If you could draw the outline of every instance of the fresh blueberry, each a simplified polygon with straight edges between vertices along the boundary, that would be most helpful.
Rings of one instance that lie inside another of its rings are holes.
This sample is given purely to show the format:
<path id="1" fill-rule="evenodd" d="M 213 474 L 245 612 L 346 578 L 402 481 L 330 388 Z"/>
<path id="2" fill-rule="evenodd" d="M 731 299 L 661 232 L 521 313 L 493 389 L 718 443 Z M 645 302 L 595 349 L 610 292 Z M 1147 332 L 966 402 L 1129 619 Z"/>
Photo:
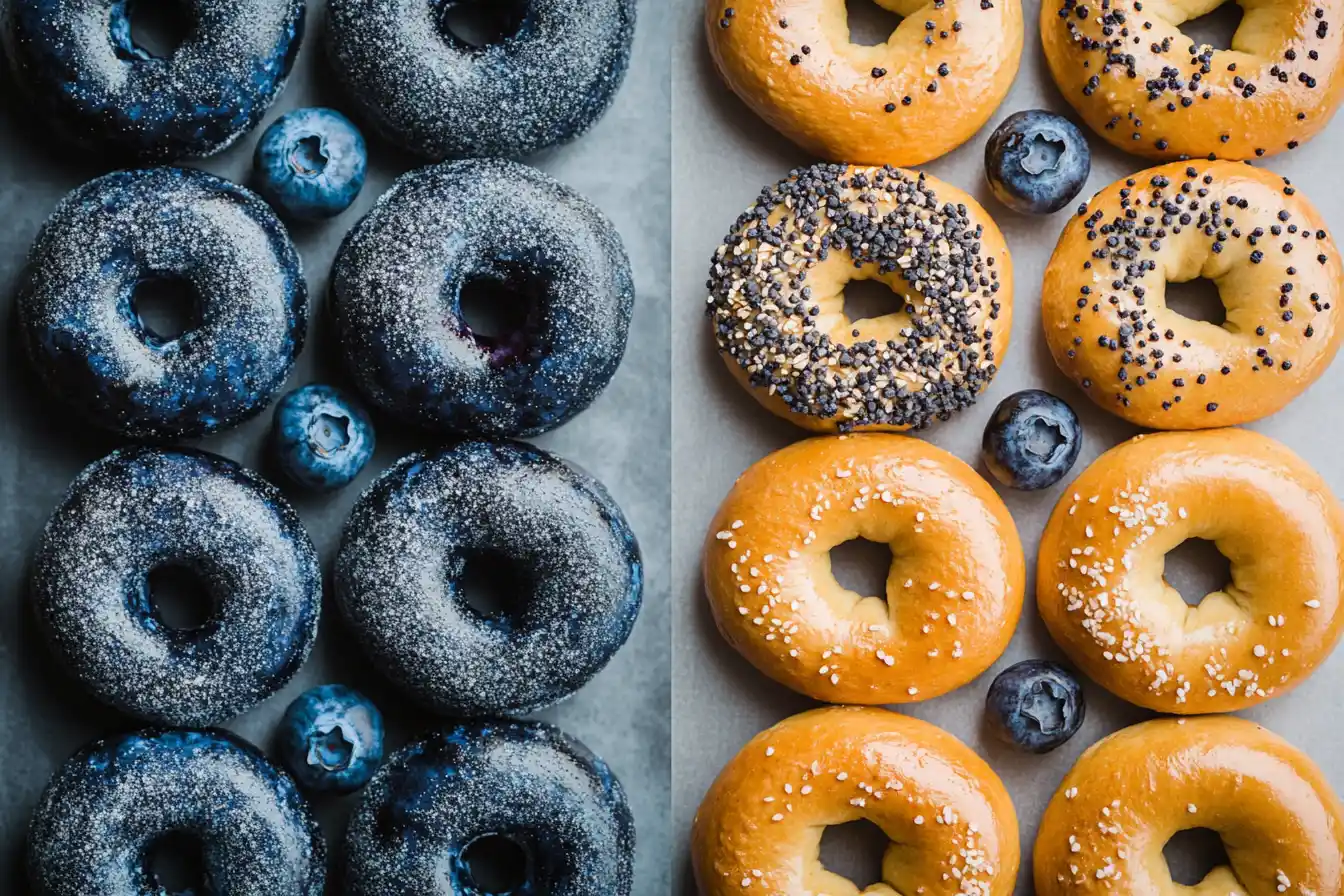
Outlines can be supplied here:
<path id="1" fill-rule="evenodd" d="M 988 182 L 996 197 L 1011 209 L 1028 214 L 1048 214 L 1062 209 L 1076 196 L 1086 181 L 1090 172 L 1090 151 L 1083 133 L 1069 120 L 1041 109 L 1016 112 L 1003 121 L 990 136 L 985 148 L 985 165 Z"/>
<path id="2" fill-rule="evenodd" d="M 364 138 L 351 121 L 335 110 L 324 108 L 304 108 L 287 113 L 267 128 L 256 148 L 254 166 L 259 192 L 274 206 L 294 219 L 314 221 L 333 217 L 349 207 L 362 189 L 367 171 L 367 152 Z"/>
<path id="3" fill-rule="evenodd" d="M 331 684 L 316 687 L 304 692 L 289 705 L 281 721 L 279 745 L 282 762 L 305 788 L 317 791 L 349 793 L 365 785 L 381 764 L 384 753 L 384 727 L 380 712 L 365 696 L 343 685 Z"/>
<path id="4" fill-rule="evenodd" d="M 366 412 L 348 394 L 329 386 L 312 384 L 287 393 L 278 403 L 274 413 L 272 433 L 273 447 L 280 470 L 298 485 L 315 490 L 333 490 L 345 486 L 357 476 L 374 452 L 375 440 L 373 426 Z"/>
<path id="5" fill-rule="evenodd" d="M 1078 418 L 1070 406 L 1062 400 L 1042 390 L 1025 390 L 1007 397 L 996 407 L 983 433 L 981 453 L 983 462 L 998 481 L 1011 488 L 1033 490 L 1049 487 L 1064 477 L 1076 460 L 1081 447 L 1082 433 Z"/>
<path id="6" fill-rule="evenodd" d="M 1007 668 L 996 677 L 989 690 L 986 701 L 989 725 L 997 737 L 1006 743 L 1033 753 L 1046 753 L 1060 746 L 1077 732 L 1085 718 L 1085 701 L 1080 683 L 1070 671 L 1052 661 L 1026 660 Z"/>

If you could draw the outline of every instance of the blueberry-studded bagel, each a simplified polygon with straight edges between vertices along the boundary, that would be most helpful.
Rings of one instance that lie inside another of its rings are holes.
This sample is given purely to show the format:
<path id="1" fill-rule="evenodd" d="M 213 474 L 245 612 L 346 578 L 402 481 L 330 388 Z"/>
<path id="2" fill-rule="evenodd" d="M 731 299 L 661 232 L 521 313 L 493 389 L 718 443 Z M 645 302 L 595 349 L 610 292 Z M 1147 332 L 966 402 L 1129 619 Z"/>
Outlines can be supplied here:
<path id="1" fill-rule="evenodd" d="M 1339 347 L 1338 305 L 1344 274 L 1338 252 L 1320 214 L 1287 179 L 1242 163 L 1202 161 L 1161 165 L 1112 184 L 1083 205 L 1064 230 L 1047 269 L 1042 290 L 1042 321 L 1054 361 L 1100 406 L 1136 424 L 1159 429 L 1190 429 L 1226 426 L 1252 421 L 1278 411 L 1322 375 Z M 1222 326 L 1185 317 L 1166 306 L 1166 284 L 1206 277 L 1216 284 L 1227 314 Z"/>
<path id="2" fill-rule="evenodd" d="M 708 283 L 708 313 L 717 345 L 730 371 L 767 409 L 805 428 L 820 431 L 921 429 L 972 404 L 997 371 L 1009 341 L 1013 292 L 1011 258 L 1000 232 L 985 210 L 964 192 L 935 178 L 891 167 L 872 168 L 819 164 L 794 170 L 787 178 L 762 190 L 755 204 L 739 217 L 713 258 Z M 877 317 L 849 320 L 844 311 L 844 288 L 850 281 L 877 280 L 893 290 L 892 311 Z"/>
<path id="3" fill-rule="evenodd" d="M 283 88 L 298 53 L 305 22 L 305 0 L 194 0 L 162 4 L 180 7 L 187 32 L 169 55 L 159 55 L 135 42 L 132 27 L 134 8 L 141 0 L 5 0 L 0 7 L 0 58 L 7 55 L 15 83 L 62 138 L 101 154 L 144 163 L 203 157 L 222 151 L 258 123 Z"/>
<path id="4" fill-rule="evenodd" d="M 988 120 L 1008 92 L 1018 69 L 1023 43 L 1023 15 L 1020 0 L 878 0 L 878 4 L 903 18 L 886 42 L 871 47 L 851 41 L 846 0 L 705 0 L 705 19 L 710 51 L 725 81 L 762 119 L 809 151 L 830 160 L 866 164 L 916 165 L 943 155 L 969 139 Z"/>
<path id="5" fill-rule="evenodd" d="M 1051 635 L 1073 662 L 1101 685 L 1130 702 L 1161 712 L 1186 714 L 1236 711 L 1281 694 L 1305 680 L 1327 658 L 1344 629 L 1344 511 L 1320 476 L 1282 444 L 1246 429 L 1142 435 L 1103 454 L 1064 492 L 1043 533 L 1037 567 L 1037 605 Z M 1230 562 L 1230 580 L 1192 608 L 1164 578 L 1164 555 L 1191 537 L 1212 541 Z"/>

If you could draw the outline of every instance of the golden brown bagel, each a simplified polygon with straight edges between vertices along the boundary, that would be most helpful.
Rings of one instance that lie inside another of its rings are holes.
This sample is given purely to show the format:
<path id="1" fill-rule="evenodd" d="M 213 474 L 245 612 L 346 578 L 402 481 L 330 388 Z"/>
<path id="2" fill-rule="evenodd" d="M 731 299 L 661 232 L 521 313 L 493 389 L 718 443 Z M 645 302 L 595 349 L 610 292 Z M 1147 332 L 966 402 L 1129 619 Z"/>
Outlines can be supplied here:
<path id="1" fill-rule="evenodd" d="M 1339 612 L 1344 581 L 1344 513 L 1322 479 L 1286 447 L 1254 431 L 1228 430 L 1140 436 L 1103 454 L 1066 490 L 1044 530 L 1038 562 L 1037 603 L 1050 633 L 1070 658 L 1096 681 L 1127 701 L 1159 711 L 1185 714 L 1235 711 L 1289 690 L 1310 675 L 1338 641 L 1344 616 Z M 1164 555 L 1190 537 L 1212 540 L 1231 563 L 1231 582 L 1192 608 L 1163 580 Z"/>
<path id="2" fill-rule="evenodd" d="M 1339 76 L 1344 39 L 1344 0 L 1279 0 L 1243 3 L 1245 14 L 1227 50 L 1196 45 L 1179 31 L 1180 24 L 1216 9 L 1224 0 L 1047 0 L 1041 4 L 1040 24 L 1043 47 L 1052 75 L 1067 100 L 1097 133 L 1122 150 L 1157 159 L 1211 158 L 1250 159 L 1294 148 L 1326 126 L 1340 101 L 1343 81 Z"/>
<path id="3" fill-rule="evenodd" d="M 763 673 L 803 694 L 828 702 L 875 704 L 908 703 L 941 695 L 973 679 L 992 664 L 1007 646 L 1020 614 L 1025 578 L 1021 545 L 1011 517 L 996 492 L 965 463 L 920 439 L 885 434 L 816 438 L 793 444 L 759 461 L 741 476 L 717 512 L 707 535 L 703 558 L 706 589 L 717 625 L 725 638 Z M 831 573 L 829 550 L 856 537 L 891 545 L 893 558 L 885 598 L 856 594 L 839 585 Z"/>
<path id="4" fill-rule="evenodd" d="M 1119 731 L 1089 748 L 1066 777 L 1047 807 L 1035 842 L 1033 868 L 1037 896 L 1163 896 L 1184 892 L 1202 896 L 1337 896 L 1344 891 L 1344 857 L 1341 853 L 1341 804 L 1320 772 L 1307 756 L 1264 728 L 1236 717 L 1154 720 Z M 1194 889 L 1174 884 L 1162 848 L 1176 832 L 1194 828 L 1209 828 L 1221 834 L 1231 866 L 1215 867 Z"/>
<path id="5" fill-rule="evenodd" d="M 898 169 L 819 164 L 799 170 L 763 192 L 755 205 L 740 217 L 711 262 L 708 305 L 716 341 L 728 367 L 765 407 L 805 428 L 820 431 L 919 429 L 971 404 L 993 376 L 1007 348 L 1011 328 L 1012 264 L 1001 234 L 987 213 L 966 193 L 934 178 Z M 852 321 L 844 314 L 844 287 L 849 281 L 876 279 L 894 290 L 892 313 Z M 831 210 L 826 204 L 837 196 L 842 206 Z"/>
<path id="6" fill-rule="evenodd" d="M 915 165 L 939 157 L 964 142 L 987 121 L 1007 93 L 1019 66 L 1023 39 L 1021 0 L 879 0 L 878 4 L 905 18 L 886 43 L 872 47 L 850 42 L 846 0 L 706 0 L 705 18 L 711 53 L 725 81 L 761 118 L 808 151 L 829 160 L 869 164 Z"/>
<path id="7" fill-rule="evenodd" d="M 1196 162 L 1162 165 L 1113 184 L 1094 196 L 1065 228 L 1046 271 L 1042 293 L 1042 319 L 1051 353 L 1059 367 L 1102 407 L 1138 425 L 1161 429 L 1191 429 L 1223 426 L 1252 421 L 1280 410 L 1322 374 L 1338 350 L 1341 332 L 1337 324 L 1342 277 L 1339 255 L 1320 215 L 1286 179 L 1244 164 L 1225 162 Z M 1227 311 L 1222 326 L 1185 317 L 1166 307 L 1166 284 L 1198 277 L 1214 280 Z"/>
<path id="8" fill-rule="evenodd" d="M 970 894 L 977 896 L 1007 896 L 1012 893 L 1019 861 L 1018 827 L 1013 807 L 1002 783 L 986 763 L 953 736 L 925 722 L 881 709 L 834 706 L 796 715 L 759 734 L 725 767 L 701 803 L 693 826 L 691 850 L 700 896 L 767 894 L 783 896 L 861 896 L 856 885 L 823 867 L 818 854 L 824 828 L 864 818 L 877 825 L 891 841 L 883 857 L 883 881 L 862 890 L 863 896 Z"/>

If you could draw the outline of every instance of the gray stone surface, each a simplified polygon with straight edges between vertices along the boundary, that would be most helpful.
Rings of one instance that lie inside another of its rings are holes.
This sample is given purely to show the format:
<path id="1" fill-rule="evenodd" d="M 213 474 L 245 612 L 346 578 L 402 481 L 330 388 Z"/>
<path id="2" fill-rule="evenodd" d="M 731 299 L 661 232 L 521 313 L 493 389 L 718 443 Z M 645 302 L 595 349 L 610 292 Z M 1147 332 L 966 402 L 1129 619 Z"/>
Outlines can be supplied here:
<path id="1" fill-rule="evenodd" d="M 721 767 L 758 731 L 814 704 L 760 675 L 723 642 L 714 629 L 699 582 L 699 556 L 705 525 L 738 474 L 764 455 L 804 436 L 803 431 L 770 415 L 733 382 L 716 354 L 703 314 L 704 282 L 711 254 L 738 214 L 752 203 L 761 187 L 814 160 L 769 128 L 721 84 L 705 49 L 700 24 L 702 0 L 677 0 L 673 17 L 673 334 L 673 459 L 674 821 L 678 894 L 693 894 L 686 841 L 697 804 Z M 929 172 L 969 191 L 989 210 L 1004 232 L 1015 259 L 1016 298 L 1012 343 L 999 374 L 979 404 L 922 435 L 974 465 L 984 424 L 997 401 L 1024 387 L 1045 388 L 1063 397 L 1077 409 L 1085 427 L 1085 443 L 1074 472 L 1138 430 L 1094 406 L 1055 369 L 1046 347 L 1039 323 L 1039 283 L 1068 211 L 1037 219 L 1012 213 L 990 197 L 982 171 L 983 145 L 994 125 L 1015 110 L 1037 108 L 1068 112 L 1046 69 L 1036 28 L 1039 0 L 1027 0 L 1024 62 L 1011 92 L 985 129 L 956 151 L 925 166 Z M 1017 892 L 1030 895 L 1029 854 L 1042 809 L 1065 772 L 1084 749 L 1102 736 L 1148 716 L 1088 682 L 1089 713 L 1084 727 L 1070 743 L 1043 758 L 1018 754 L 989 739 L 980 728 L 984 695 L 994 673 L 1023 658 L 1058 655 L 1029 597 L 1011 648 L 988 673 L 952 694 L 901 710 L 945 727 L 983 755 L 1005 781 L 1020 815 L 1024 861 Z M 1313 755 L 1337 790 L 1344 790 L 1344 755 L 1332 747 L 1340 734 L 1338 681 L 1344 673 L 1344 651 L 1339 651 L 1300 688 L 1247 713 Z M 1344 495 L 1344 466 L 1337 448 L 1340 404 L 1344 397 L 1344 361 L 1338 361 L 1325 377 L 1283 411 L 1250 427 L 1283 441 L 1321 471 L 1338 495 Z M 1344 120 L 1337 118 L 1322 134 L 1296 151 L 1256 164 L 1291 177 L 1339 234 L 1344 224 L 1344 186 L 1337 175 Z M 1033 495 L 999 489 L 1017 522 L 1026 552 L 1030 584 L 1041 529 L 1065 484 Z M 1084 196 L 1148 165 L 1089 135 L 1094 165 Z M 842 870 L 876 867 L 875 852 L 852 841 L 822 852 Z M 1205 574 L 1197 561 L 1177 569 L 1177 585 Z"/>
<path id="2" fill-rule="evenodd" d="M 644 610 L 631 640 L 610 666 L 576 697 L 541 715 L 583 740 L 612 764 L 630 793 L 640 839 L 635 893 L 665 893 L 670 886 L 669 749 L 669 396 L 669 82 L 668 7 L 653 0 L 642 3 L 633 67 L 614 107 L 595 129 L 575 143 L 527 160 L 587 195 L 616 223 L 631 256 L 637 283 L 637 308 L 625 362 L 611 385 L 587 413 L 535 442 L 574 460 L 604 481 L 628 515 L 641 541 L 649 577 Z M 13 340 L 13 288 L 24 254 L 42 221 L 65 192 L 104 171 L 100 160 L 54 147 L 39 123 L 13 101 L 10 84 L 0 79 L 0 302 L 9 331 L 0 344 L 0 747 L 0 892 L 22 892 L 21 861 L 27 817 L 53 768 L 88 739 L 134 724 L 94 704 L 51 661 L 36 634 L 25 600 L 26 563 L 41 527 L 77 471 L 115 446 L 113 440 L 80 424 L 38 388 Z M 369 690 L 390 717 L 394 745 L 436 721 L 402 702 L 367 667 L 329 606 L 315 653 L 295 683 L 228 726 L 264 745 L 288 700 L 313 683 L 338 680 Z M 356 206 L 329 225 L 293 228 L 316 304 L 325 293 L 328 270 L 340 240 L 396 175 L 420 163 L 374 140 L 370 179 Z M 341 525 L 362 487 L 400 455 L 431 444 L 425 437 L 385 425 L 379 429 L 379 451 L 357 484 L 331 497 L 294 499 L 329 571 Z M 323 23 L 322 3 L 311 0 L 309 30 L 296 75 L 266 122 L 295 106 L 321 104 L 350 109 L 331 89 L 317 39 Z M 238 429 L 203 441 L 201 445 L 259 469 L 269 413 Z M 343 382 L 334 366 L 321 313 L 290 386 L 321 380 Z M 246 183 L 257 132 L 201 167 Z M 337 849 L 352 798 L 318 800 L 328 840 Z"/>

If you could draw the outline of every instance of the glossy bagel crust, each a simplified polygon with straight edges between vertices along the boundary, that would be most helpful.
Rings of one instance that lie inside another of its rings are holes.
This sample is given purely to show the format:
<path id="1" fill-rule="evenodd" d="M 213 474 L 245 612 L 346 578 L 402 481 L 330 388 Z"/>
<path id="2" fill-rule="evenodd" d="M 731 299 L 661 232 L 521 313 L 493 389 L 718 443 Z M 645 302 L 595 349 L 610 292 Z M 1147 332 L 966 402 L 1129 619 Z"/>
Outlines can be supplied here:
<path id="1" fill-rule="evenodd" d="M 1344 2 L 1340 0 L 1282 0 L 1248 5 L 1228 50 L 1196 45 L 1178 27 L 1219 7 L 1224 0 L 1108 0 L 1102 5 L 1083 0 L 1047 0 L 1041 4 L 1040 25 L 1043 48 L 1051 72 L 1063 95 L 1096 133 L 1122 150 L 1155 159 L 1215 158 L 1248 160 L 1294 148 L 1325 127 L 1339 104 L 1344 81 L 1338 75 L 1344 52 Z"/>
<path id="2" fill-rule="evenodd" d="M 1324 372 L 1338 350 L 1342 332 L 1337 321 L 1344 267 L 1322 217 L 1286 178 L 1238 162 L 1192 162 L 1163 165 L 1114 183 L 1087 202 L 1065 228 L 1047 268 L 1042 289 L 1042 320 L 1051 353 L 1062 371 L 1075 380 L 1095 403 L 1137 425 L 1160 429 L 1200 429 L 1247 423 L 1282 409 Z M 1166 284 L 1201 277 L 1214 281 L 1227 311 L 1224 325 L 1190 319 L 1166 307 Z"/>
<path id="3" fill-rule="evenodd" d="M 705 21 L 710 51 L 726 83 L 764 120 L 803 148 L 828 160 L 868 164 L 916 165 L 944 155 L 970 138 L 991 116 L 1009 90 L 1017 71 L 1023 46 L 1023 16 L 1020 0 L 877 0 L 878 4 L 904 19 L 885 43 L 870 47 L 850 42 L 846 0 L 706 0 Z"/>
<path id="4" fill-rule="evenodd" d="M 703 555 L 705 585 L 716 623 L 726 640 L 767 676 L 814 699 L 837 703 L 890 704 L 920 701 L 957 689 L 987 669 L 1005 650 L 1020 614 L 1025 582 L 1022 548 L 1010 514 L 994 490 L 963 461 L 921 440 L 890 433 L 807 439 L 772 454 L 747 469 L 724 500 L 707 534 Z M 841 586 L 831 573 L 830 549 L 856 538 L 890 544 L 894 558 L 883 597 L 860 595 Z"/>
<path id="5" fill-rule="evenodd" d="M 997 372 L 1010 339 L 1013 291 L 1012 261 L 1001 233 L 986 211 L 963 190 L 924 174 L 897 168 L 818 164 L 794 170 L 783 181 L 762 190 L 755 204 L 738 218 L 710 263 L 708 310 L 718 348 L 732 375 L 768 410 L 805 428 L 821 432 L 920 430 L 971 405 Z M 849 282 L 866 279 L 879 281 L 893 291 L 891 312 L 854 321 L 845 314 L 844 289 Z"/>
<path id="6" fill-rule="evenodd" d="M 1019 863 L 1018 824 L 1009 796 L 991 767 L 955 737 L 926 722 L 878 708 L 828 707 L 793 716 L 758 735 L 723 769 L 702 802 L 694 822 L 691 841 L 694 872 L 701 896 L 766 893 L 778 896 L 860 896 L 855 884 L 823 867 L 818 854 L 824 827 L 865 819 L 879 826 L 890 840 L 883 857 L 883 880 L 862 891 L 863 896 L 966 894 L 1005 896 L 1012 893 Z"/>
<path id="7" fill-rule="evenodd" d="M 1283 445 L 1253 431 L 1230 430 L 1142 435 L 1103 454 L 1064 492 L 1043 533 L 1037 569 L 1037 604 L 1051 635 L 1073 662 L 1100 684 L 1125 700 L 1157 711 L 1184 714 L 1236 711 L 1287 691 L 1309 676 L 1337 643 L 1344 620 L 1340 608 L 1344 577 L 1344 512 L 1321 477 Z M 1231 582 L 1192 608 L 1163 578 L 1165 554 L 1189 538 L 1212 540 L 1231 563 Z"/>
<path id="8" fill-rule="evenodd" d="M 1225 716 L 1190 719 L 1158 719 L 1126 728 L 1089 747 L 1066 777 L 1046 809 L 1034 846 L 1033 869 L 1037 896 L 1116 894 L 1156 896 L 1178 892 L 1272 896 L 1286 893 L 1336 896 L 1344 891 L 1344 856 L 1340 849 L 1344 808 L 1311 758 L 1273 733 L 1247 720 Z M 1174 833 L 1195 828 L 1209 828 L 1221 835 L 1230 863 L 1213 869 L 1194 890 L 1174 884 L 1162 850 Z"/>

